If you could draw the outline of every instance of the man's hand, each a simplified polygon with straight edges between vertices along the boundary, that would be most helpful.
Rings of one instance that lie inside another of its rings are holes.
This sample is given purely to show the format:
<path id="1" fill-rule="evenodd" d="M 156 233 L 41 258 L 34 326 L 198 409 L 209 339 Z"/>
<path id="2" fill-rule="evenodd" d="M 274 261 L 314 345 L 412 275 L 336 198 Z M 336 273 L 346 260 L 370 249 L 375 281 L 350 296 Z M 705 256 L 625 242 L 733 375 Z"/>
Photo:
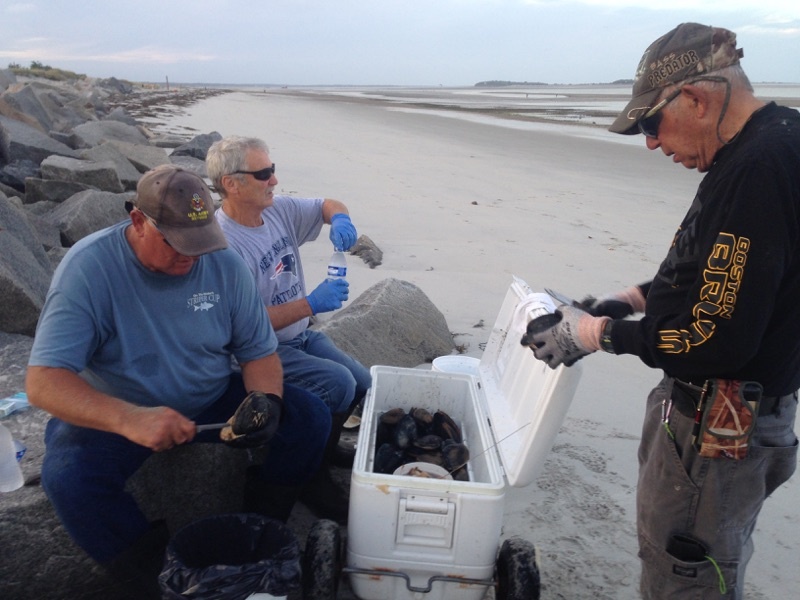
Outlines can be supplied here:
<path id="1" fill-rule="evenodd" d="M 604 325 L 610 319 L 606 317 L 595 317 L 580 309 L 567 305 L 562 305 L 552 314 L 544 315 L 530 321 L 520 343 L 530 347 L 536 358 L 547 363 L 552 369 L 560 365 L 571 366 L 581 358 L 600 349 L 600 339 Z"/>
<path id="2" fill-rule="evenodd" d="M 268 444 L 276 433 L 281 420 L 283 401 L 278 395 L 255 391 L 249 393 L 228 421 L 229 425 L 222 429 L 219 437 L 230 446 L 242 448 L 250 448 L 262 446 Z"/>
<path id="3" fill-rule="evenodd" d="M 357 232 L 348 214 L 343 213 L 338 213 L 331 216 L 330 239 L 333 245 L 336 250 L 348 250 L 357 242 Z"/>
<path id="4" fill-rule="evenodd" d="M 594 316 L 607 316 L 613 319 L 622 319 L 637 312 L 644 312 L 645 304 L 645 298 L 640 287 L 636 286 L 632 286 L 622 290 L 596 298 L 592 296 L 587 296 L 579 303 L 579 307 L 584 309 L 590 314 Z"/>
<path id="5" fill-rule="evenodd" d="M 348 300 L 349 294 L 349 283 L 344 279 L 326 279 L 315 288 L 306 298 L 313 314 L 317 314 L 321 312 L 327 312 L 339 309 L 344 301 Z"/>
<path id="6" fill-rule="evenodd" d="M 196 431 L 194 423 L 178 412 L 168 407 L 148 407 L 132 405 L 125 416 L 120 434 L 138 444 L 146 447 L 155 452 L 160 452 L 188 442 L 194 438 Z"/>

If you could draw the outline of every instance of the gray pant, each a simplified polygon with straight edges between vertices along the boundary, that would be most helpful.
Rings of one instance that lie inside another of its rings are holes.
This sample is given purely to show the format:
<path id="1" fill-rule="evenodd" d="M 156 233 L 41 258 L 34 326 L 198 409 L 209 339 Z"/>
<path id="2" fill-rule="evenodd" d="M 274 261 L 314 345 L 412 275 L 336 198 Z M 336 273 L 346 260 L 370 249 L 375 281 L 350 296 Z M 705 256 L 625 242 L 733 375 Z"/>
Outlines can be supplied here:
<path id="1" fill-rule="evenodd" d="M 649 394 L 639 453 L 640 468 L 637 495 L 637 523 L 642 570 L 640 590 L 644 600 L 667 599 L 742 599 L 745 569 L 753 551 L 751 535 L 764 500 L 794 473 L 797 462 L 798 439 L 793 433 L 798 397 L 785 397 L 774 414 L 758 416 L 747 459 L 701 458 L 693 447 L 691 438 L 693 418 L 675 410 L 671 411 L 667 429 L 662 421 L 662 401 L 682 392 L 673 389 L 672 379 L 666 378 Z M 701 548 L 700 558 L 692 556 L 692 548 Z"/>

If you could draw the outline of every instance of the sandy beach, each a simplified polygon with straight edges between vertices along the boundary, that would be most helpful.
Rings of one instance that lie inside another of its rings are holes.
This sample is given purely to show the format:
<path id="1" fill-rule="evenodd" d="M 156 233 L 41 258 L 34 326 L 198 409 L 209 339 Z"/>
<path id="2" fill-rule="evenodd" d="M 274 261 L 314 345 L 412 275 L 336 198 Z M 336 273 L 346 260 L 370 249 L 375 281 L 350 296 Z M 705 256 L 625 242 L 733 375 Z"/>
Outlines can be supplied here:
<path id="1" fill-rule="evenodd" d="M 369 236 L 383 251 L 383 264 L 373 270 L 352 256 L 348 270 L 352 299 L 380 280 L 395 277 L 418 285 L 444 314 L 457 342 L 469 356 L 479 357 L 513 274 L 525 280 L 535 291 L 549 286 L 577 299 L 651 279 L 693 195 L 701 176 L 645 148 L 641 137 L 614 136 L 598 126 L 500 120 L 486 113 L 439 110 L 332 93 L 272 89 L 219 95 L 182 109 L 153 129 L 165 132 L 238 134 L 262 137 L 270 146 L 281 193 L 338 198 L 346 202 L 359 233 Z M 661 375 L 631 356 L 597 355 L 582 360 L 583 374 L 573 402 L 538 481 L 525 489 L 508 488 L 503 535 L 522 535 L 541 551 L 542 599 L 637 599 L 639 570 L 635 527 L 636 459 L 645 397 Z M 797 502 L 800 480 L 797 476 L 768 499 L 755 532 L 756 553 L 748 570 L 747 598 L 762 600 L 788 597 L 800 584 L 796 562 L 800 524 Z M 304 266 L 310 286 L 323 277 L 331 249 L 326 234 L 304 248 Z"/>

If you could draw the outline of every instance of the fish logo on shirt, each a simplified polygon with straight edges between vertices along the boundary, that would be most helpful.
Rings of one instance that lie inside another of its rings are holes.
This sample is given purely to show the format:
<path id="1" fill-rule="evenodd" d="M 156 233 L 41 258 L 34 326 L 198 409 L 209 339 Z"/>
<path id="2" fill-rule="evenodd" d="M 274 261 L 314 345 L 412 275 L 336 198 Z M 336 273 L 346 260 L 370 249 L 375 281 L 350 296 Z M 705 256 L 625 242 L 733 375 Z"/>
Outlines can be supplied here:
<path id="1" fill-rule="evenodd" d="M 297 274 L 297 262 L 294 254 L 290 253 L 281 257 L 279 261 L 275 266 L 272 274 L 270 278 L 272 280 L 276 279 L 280 275 L 284 273 L 290 273 L 296 276 Z"/>
<path id="2" fill-rule="evenodd" d="M 208 302 L 203 302 L 198 305 L 194 305 L 194 311 L 200 310 L 207 311 L 211 309 L 214 305 Z"/>

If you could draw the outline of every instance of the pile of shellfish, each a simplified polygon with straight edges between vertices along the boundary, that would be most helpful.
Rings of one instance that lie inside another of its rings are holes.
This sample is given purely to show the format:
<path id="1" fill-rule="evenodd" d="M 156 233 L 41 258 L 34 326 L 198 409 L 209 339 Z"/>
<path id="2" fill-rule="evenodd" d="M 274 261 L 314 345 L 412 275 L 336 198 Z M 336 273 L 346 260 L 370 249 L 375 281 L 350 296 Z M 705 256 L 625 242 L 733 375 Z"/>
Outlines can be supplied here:
<path id="1" fill-rule="evenodd" d="M 406 411 L 401 408 L 394 408 L 382 413 L 378 419 L 375 444 L 374 472 L 390 474 L 402 465 L 412 462 L 426 462 L 442 467 L 449 472 L 455 480 L 468 481 L 469 477 L 466 465 L 469 460 L 469 451 L 464 442 L 461 430 L 452 418 L 442 410 L 432 413 L 426 409 L 416 407 Z"/>

